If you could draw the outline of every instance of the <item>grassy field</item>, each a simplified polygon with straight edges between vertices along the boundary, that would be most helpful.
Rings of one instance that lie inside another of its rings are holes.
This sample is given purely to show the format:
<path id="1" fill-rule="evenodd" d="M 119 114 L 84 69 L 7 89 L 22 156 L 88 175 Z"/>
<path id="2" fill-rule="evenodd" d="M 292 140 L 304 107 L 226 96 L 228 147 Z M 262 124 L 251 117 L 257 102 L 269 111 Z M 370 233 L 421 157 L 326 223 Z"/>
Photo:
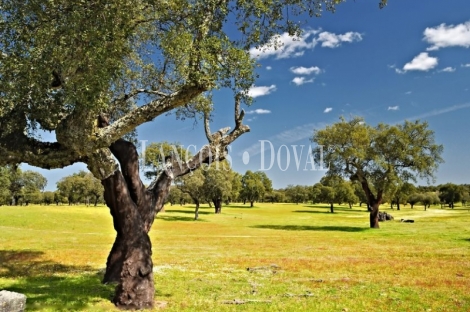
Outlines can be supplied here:
<path id="1" fill-rule="evenodd" d="M 202 206 L 199 221 L 193 221 L 193 205 L 166 207 L 166 212 L 159 214 L 151 232 L 157 300 L 169 311 L 464 311 L 470 311 L 470 210 L 458 207 L 454 211 L 433 207 L 426 212 L 419 206 L 412 210 L 408 206 L 397 212 L 382 206 L 398 220 L 402 218 L 414 219 L 416 223 L 384 222 L 379 230 L 368 229 L 368 214 L 363 207 L 338 207 L 335 214 L 328 213 L 328 207 L 323 205 L 258 204 L 253 209 L 238 203 L 223 208 L 221 215 L 214 215 L 211 208 Z M 1 206 L 0 211 L 0 288 L 27 294 L 27 311 L 115 311 L 110 301 L 114 286 L 100 284 L 107 255 L 115 236 L 107 207 L 48 206 L 10 207 Z"/>

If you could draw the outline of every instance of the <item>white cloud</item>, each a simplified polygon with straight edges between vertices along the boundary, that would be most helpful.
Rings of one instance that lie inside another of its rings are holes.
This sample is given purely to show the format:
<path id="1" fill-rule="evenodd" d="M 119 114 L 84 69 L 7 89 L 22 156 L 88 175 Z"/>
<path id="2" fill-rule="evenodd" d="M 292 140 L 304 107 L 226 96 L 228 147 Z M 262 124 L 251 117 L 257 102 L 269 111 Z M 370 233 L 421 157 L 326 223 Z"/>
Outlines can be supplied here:
<path id="1" fill-rule="evenodd" d="M 417 56 L 410 62 L 404 65 L 403 70 L 396 68 L 397 73 L 402 73 L 413 70 L 423 71 L 427 71 L 434 68 L 438 65 L 438 58 L 434 57 L 430 57 L 428 53 L 424 52 L 422 52 Z"/>
<path id="2" fill-rule="evenodd" d="M 399 106 L 389 106 L 387 110 L 391 110 L 395 111 L 399 110 Z"/>
<path id="3" fill-rule="evenodd" d="M 334 48 L 340 47 L 342 42 L 347 42 L 351 43 L 356 41 L 357 42 L 362 40 L 362 37 L 360 33 L 354 32 L 348 32 L 344 34 L 336 34 L 328 32 L 324 32 L 320 33 L 317 40 L 318 42 L 322 42 L 321 46 L 323 47 Z"/>
<path id="4" fill-rule="evenodd" d="M 273 68 L 270 66 L 266 66 L 266 70 L 271 70 Z"/>
<path id="5" fill-rule="evenodd" d="M 442 72 L 455 72 L 456 70 L 456 68 L 451 67 L 447 67 L 439 71 Z"/>
<path id="6" fill-rule="evenodd" d="M 257 48 L 251 48 L 249 52 L 252 58 L 262 59 L 267 57 L 273 56 L 277 59 L 279 59 L 299 56 L 303 55 L 303 51 L 307 49 L 313 49 L 317 43 L 312 37 L 320 31 L 318 30 L 307 30 L 309 31 L 304 31 L 300 37 L 294 37 L 286 33 L 272 37 L 267 44 L 261 47 Z"/>
<path id="7" fill-rule="evenodd" d="M 429 51 L 433 50 L 437 50 L 441 48 L 457 46 L 461 47 L 470 48 L 470 20 L 468 22 L 456 25 L 450 25 L 442 24 L 434 28 L 426 28 L 424 32 L 424 40 L 428 42 L 432 46 L 427 49 Z"/>
<path id="8" fill-rule="evenodd" d="M 405 92 L 406 95 L 408 95 L 412 93 L 412 91 L 409 91 Z"/>
<path id="9" fill-rule="evenodd" d="M 317 75 L 321 73 L 321 69 L 318 67 L 314 66 L 306 68 L 306 67 L 301 66 L 299 67 L 291 67 L 290 70 L 292 72 L 295 74 L 300 75 L 304 75 L 317 74 Z"/>
<path id="10" fill-rule="evenodd" d="M 461 64 L 461 67 L 465 67 L 470 68 L 470 63 L 466 64 Z"/>
<path id="11" fill-rule="evenodd" d="M 267 95 L 277 90 L 275 85 L 270 85 L 272 86 L 254 86 L 249 89 L 248 94 L 250 96 L 254 98 L 262 96 Z"/>
<path id="12" fill-rule="evenodd" d="M 262 109 L 254 109 L 256 110 L 247 111 L 246 114 L 268 114 L 272 112 L 270 110 Z"/>
<path id="13" fill-rule="evenodd" d="M 326 108 L 325 107 L 324 113 L 328 113 L 332 111 L 334 109 L 330 107 Z"/>
<path id="14" fill-rule="evenodd" d="M 298 86 L 302 85 L 306 83 L 313 83 L 314 79 L 313 78 L 306 80 L 306 78 L 304 77 L 296 77 L 291 81 L 294 83 Z"/>
<path id="15" fill-rule="evenodd" d="M 305 30 L 300 36 L 294 37 L 286 33 L 272 37 L 267 44 L 258 48 L 251 48 L 249 51 L 251 58 L 262 59 L 267 58 L 272 56 L 278 59 L 297 57 L 304 55 L 305 51 L 312 49 L 320 42 L 322 47 L 335 48 L 339 47 L 342 43 L 347 42 L 351 43 L 361 41 L 363 36 L 356 32 L 347 32 L 343 34 L 336 34 L 324 31 L 322 33 L 320 29 L 318 30 Z M 314 37 L 318 34 L 317 38 Z"/>

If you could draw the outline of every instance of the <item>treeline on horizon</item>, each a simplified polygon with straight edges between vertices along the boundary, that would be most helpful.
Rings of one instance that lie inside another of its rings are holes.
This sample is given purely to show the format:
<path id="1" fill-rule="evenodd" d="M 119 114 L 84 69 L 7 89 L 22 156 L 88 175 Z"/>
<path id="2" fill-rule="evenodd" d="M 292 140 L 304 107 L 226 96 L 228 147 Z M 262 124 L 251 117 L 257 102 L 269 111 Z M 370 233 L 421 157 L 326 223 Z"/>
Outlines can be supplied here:
<path id="1" fill-rule="evenodd" d="M 249 170 L 243 175 L 234 171 L 226 164 L 222 163 L 223 168 L 212 166 L 199 169 L 186 176 L 176 180 L 166 201 L 170 205 L 198 204 L 207 203 L 216 208 L 216 213 L 220 213 L 222 204 L 228 204 L 232 202 L 241 202 L 253 206 L 255 202 L 280 203 L 295 203 L 328 204 L 332 213 L 335 205 L 358 205 L 368 207 L 364 192 L 360 184 L 356 182 L 347 181 L 337 176 L 324 176 L 318 183 L 309 186 L 303 185 L 289 185 L 285 188 L 274 189 L 271 181 L 265 172 L 253 172 Z M 53 191 L 44 191 L 48 180 L 39 173 L 31 170 L 23 171 L 19 168 L 10 166 L 0 167 L 0 205 L 26 205 L 30 204 L 49 205 L 71 205 L 78 204 L 93 205 L 104 204 L 103 195 L 104 190 L 99 180 L 93 177 L 91 173 L 83 171 L 64 177 L 57 184 L 57 189 Z M 419 186 L 407 182 L 403 183 L 397 182 L 394 188 L 387 191 L 382 204 L 387 204 L 392 208 L 400 209 L 404 205 L 412 208 L 419 203 L 426 209 L 433 205 L 439 205 L 453 208 L 457 202 L 464 206 L 470 201 L 470 184 L 459 184 L 449 183 L 437 185 Z M 155 167 L 145 173 L 147 177 L 155 176 L 159 170 Z"/>

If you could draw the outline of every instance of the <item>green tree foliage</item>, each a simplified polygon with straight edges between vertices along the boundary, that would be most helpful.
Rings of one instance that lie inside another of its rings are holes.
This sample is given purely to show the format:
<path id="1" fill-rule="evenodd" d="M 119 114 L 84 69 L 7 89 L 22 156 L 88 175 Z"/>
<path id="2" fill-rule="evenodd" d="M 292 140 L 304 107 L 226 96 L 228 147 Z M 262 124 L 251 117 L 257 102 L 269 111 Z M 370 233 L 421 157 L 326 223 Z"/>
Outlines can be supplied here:
<path id="1" fill-rule="evenodd" d="M 241 180 L 242 184 L 242 190 L 240 196 L 243 202 L 248 201 L 250 202 L 250 206 L 253 207 L 254 202 L 258 201 L 263 199 L 267 191 L 269 192 L 272 191 L 272 183 L 264 172 L 253 172 L 249 170 L 243 175 Z"/>
<path id="2" fill-rule="evenodd" d="M 448 183 L 443 185 L 439 186 L 439 197 L 442 203 L 447 204 L 450 208 L 454 209 L 454 204 L 461 201 L 464 195 L 465 190 L 462 186 L 451 183 Z"/>
<path id="3" fill-rule="evenodd" d="M 165 164 L 165 158 L 168 159 L 169 155 L 175 155 L 179 162 L 188 161 L 192 154 L 179 143 L 171 143 L 164 141 L 165 142 L 151 143 L 145 147 L 143 158 L 143 163 L 146 169 L 144 173 L 147 179 L 152 179 L 156 177 L 162 170 Z"/>
<path id="4" fill-rule="evenodd" d="M 395 187 L 391 186 L 391 204 L 393 209 L 393 204 L 396 204 L 397 208 L 397 210 L 400 210 L 400 204 L 405 204 L 408 196 L 412 194 L 417 192 L 417 190 L 415 186 L 411 183 L 407 182 L 398 182 L 396 186 Z"/>
<path id="5" fill-rule="evenodd" d="M 10 199 L 10 178 L 9 176 L 10 172 L 9 168 L 5 167 L 0 167 L 0 205 L 7 204 L 9 203 Z"/>
<path id="6" fill-rule="evenodd" d="M 351 206 L 359 201 L 358 197 L 355 195 L 353 186 L 350 182 L 346 182 L 341 176 L 333 175 L 325 175 L 320 181 L 321 186 L 331 187 L 334 191 L 334 198 L 332 199 L 328 196 L 332 196 L 330 190 L 323 190 L 322 193 L 327 195 L 322 196 L 323 201 L 327 199 L 329 200 L 331 212 L 334 212 L 333 203 L 336 203 L 340 205 L 347 202 L 351 209 L 353 207 Z"/>
<path id="7" fill-rule="evenodd" d="M 440 203 L 440 200 L 438 196 L 435 192 L 428 192 L 421 195 L 421 202 L 423 205 L 425 210 L 427 210 L 428 207 L 429 209 L 431 205 L 435 205 Z"/>
<path id="8" fill-rule="evenodd" d="M 414 193 L 410 195 L 409 195 L 407 199 L 407 203 L 409 203 L 411 207 L 411 209 L 413 209 L 415 204 L 416 204 L 423 201 L 423 195 L 420 193 Z"/>
<path id="9" fill-rule="evenodd" d="M 416 178 L 428 178 L 432 177 L 439 164 L 443 161 L 440 155 L 443 149 L 442 145 L 435 144 L 433 131 L 428 128 L 428 123 L 419 121 L 411 122 L 406 120 L 403 124 L 395 125 L 379 124 L 374 127 L 367 125 L 362 118 L 355 117 L 348 121 L 342 117 L 339 122 L 315 131 L 311 140 L 317 144 L 323 146 L 323 159 L 329 166 L 328 175 L 345 176 L 360 183 L 372 209 L 370 216 L 370 227 L 379 228 L 378 217 L 379 207 L 383 200 L 383 196 L 392 186 L 400 181 L 416 181 Z"/>
<path id="10" fill-rule="evenodd" d="M 198 220 L 198 215 L 200 203 L 205 199 L 205 194 L 203 186 L 205 178 L 203 172 L 201 168 L 191 171 L 191 173 L 180 178 L 175 181 L 177 187 L 180 191 L 189 195 L 196 206 L 195 211 L 195 220 Z"/>
<path id="11" fill-rule="evenodd" d="M 221 213 L 222 203 L 228 199 L 232 194 L 232 190 L 233 172 L 231 169 L 229 164 L 225 161 L 221 162 L 215 162 L 211 164 L 203 170 L 204 180 L 203 188 L 206 199 L 214 204 L 215 212 L 217 214 Z"/>
<path id="12" fill-rule="evenodd" d="M 305 186 L 299 185 L 288 185 L 285 190 L 285 194 L 290 202 L 298 204 L 303 202 L 308 199 L 308 190 Z"/>
<path id="13" fill-rule="evenodd" d="M 42 196 L 42 200 L 45 205 L 52 205 L 50 204 L 54 203 L 54 192 L 48 191 L 44 192 L 43 192 Z"/>
<path id="14" fill-rule="evenodd" d="M 96 206 L 101 199 L 104 191 L 100 181 L 91 174 L 84 171 L 79 172 L 63 178 L 56 184 L 60 195 L 53 201 L 62 202 L 62 198 L 65 198 L 70 206 L 71 205 L 80 202 L 90 205 L 91 202 Z"/>

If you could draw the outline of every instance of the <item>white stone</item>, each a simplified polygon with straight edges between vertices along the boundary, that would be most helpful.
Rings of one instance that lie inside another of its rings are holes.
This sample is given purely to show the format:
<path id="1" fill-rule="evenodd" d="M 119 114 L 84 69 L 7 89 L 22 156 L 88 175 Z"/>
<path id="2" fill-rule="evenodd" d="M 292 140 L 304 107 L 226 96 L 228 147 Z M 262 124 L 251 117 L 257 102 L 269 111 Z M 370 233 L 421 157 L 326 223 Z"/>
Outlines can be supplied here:
<path id="1" fill-rule="evenodd" d="M 26 296 L 23 294 L 18 293 L 4 290 L 0 291 L 0 312 L 22 312 L 25 310 L 26 304 Z"/>

